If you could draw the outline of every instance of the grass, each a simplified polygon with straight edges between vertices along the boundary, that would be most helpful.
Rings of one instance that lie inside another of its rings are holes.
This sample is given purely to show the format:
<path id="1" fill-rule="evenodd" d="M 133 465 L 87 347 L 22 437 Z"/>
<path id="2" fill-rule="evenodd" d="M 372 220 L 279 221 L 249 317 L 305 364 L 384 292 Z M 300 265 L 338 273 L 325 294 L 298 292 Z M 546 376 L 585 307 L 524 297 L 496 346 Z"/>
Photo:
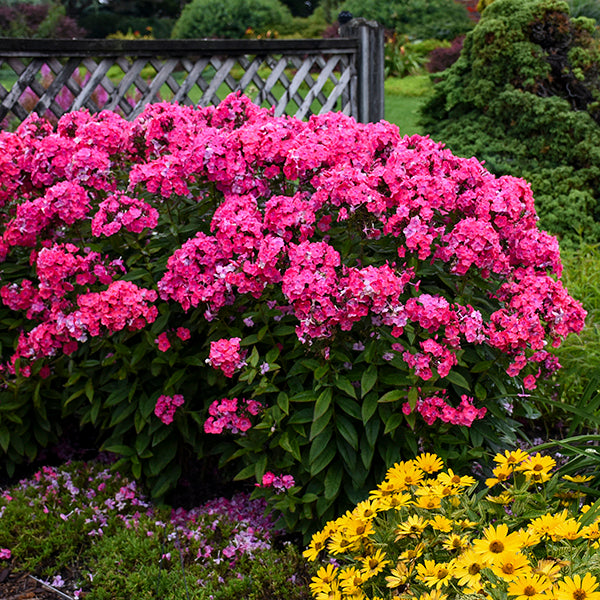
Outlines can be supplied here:
<path id="1" fill-rule="evenodd" d="M 402 135 L 425 134 L 418 122 L 420 109 L 432 93 L 432 84 L 428 75 L 422 74 L 401 78 L 388 78 L 385 83 L 385 120 L 398 125 Z"/>

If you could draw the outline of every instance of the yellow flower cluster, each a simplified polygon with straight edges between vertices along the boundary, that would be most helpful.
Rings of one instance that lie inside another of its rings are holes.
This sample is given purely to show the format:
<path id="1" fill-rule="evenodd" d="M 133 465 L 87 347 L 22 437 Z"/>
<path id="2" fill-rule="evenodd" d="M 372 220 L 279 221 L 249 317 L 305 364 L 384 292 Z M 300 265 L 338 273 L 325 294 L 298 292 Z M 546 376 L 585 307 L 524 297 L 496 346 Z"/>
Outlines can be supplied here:
<path id="1" fill-rule="evenodd" d="M 303 555 L 311 561 L 328 558 L 310 584 L 314 600 L 457 600 L 467 598 L 486 600 L 600 600 L 600 507 L 582 504 L 582 495 L 572 487 L 587 480 L 583 477 L 566 477 L 561 480 L 552 472 L 556 462 L 550 457 L 518 450 L 496 455 L 492 478 L 486 480 L 487 489 L 478 492 L 475 478 L 460 476 L 445 468 L 440 457 L 428 453 L 395 465 L 388 471 L 385 479 L 364 501 L 314 535 Z M 502 486 L 499 496 L 490 495 L 489 487 Z"/>

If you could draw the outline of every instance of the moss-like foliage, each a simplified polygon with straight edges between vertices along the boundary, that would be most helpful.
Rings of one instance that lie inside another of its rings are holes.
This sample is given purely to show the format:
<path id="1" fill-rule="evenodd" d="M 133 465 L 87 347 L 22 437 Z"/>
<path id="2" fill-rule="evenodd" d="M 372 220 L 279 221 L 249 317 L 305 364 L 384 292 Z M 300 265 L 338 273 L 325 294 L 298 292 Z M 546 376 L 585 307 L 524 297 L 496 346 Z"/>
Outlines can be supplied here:
<path id="1" fill-rule="evenodd" d="M 484 11 L 481 21 L 467 37 L 459 60 L 439 77 L 433 97 L 423 109 L 423 125 L 435 139 L 444 141 L 456 154 L 477 157 L 485 161 L 488 169 L 498 174 L 509 174 L 523 177 L 531 183 L 543 228 L 559 236 L 565 244 L 572 244 L 582 237 L 591 242 L 600 242 L 600 58 L 595 23 L 587 18 L 571 18 L 567 4 L 558 0 L 497 0 Z"/>

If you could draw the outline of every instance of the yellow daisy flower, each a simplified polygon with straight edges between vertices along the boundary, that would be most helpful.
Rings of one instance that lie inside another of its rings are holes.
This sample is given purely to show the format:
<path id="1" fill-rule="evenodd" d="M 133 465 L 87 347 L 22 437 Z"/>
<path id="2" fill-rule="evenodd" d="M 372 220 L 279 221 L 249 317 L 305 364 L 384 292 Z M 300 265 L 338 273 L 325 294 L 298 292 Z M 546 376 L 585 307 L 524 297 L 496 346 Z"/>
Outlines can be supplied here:
<path id="1" fill-rule="evenodd" d="M 323 567 L 320 567 L 316 575 L 312 577 L 312 582 L 309 586 L 314 595 L 322 590 L 330 589 L 334 581 L 337 585 L 337 576 L 339 569 L 331 563 Z"/>
<path id="2" fill-rule="evenodd" d="M 443 486 L 466 487 L 470 486 L 475 484 L 476 482 L 474 478 L 470 476 L 460 476 L 456 474 L 449 468 L 447 473 L 439 473 L 437 477 L 437 482 Z"/>
<path id="3" fill-rule="evenodd" d="M 511 466 L 505 465 L 500 465 L 492 470 L 494 477 L 485 480 L 485 485 L 490 488 L 499 483 L 505 483 L 512 475 L 515 469 Z"/>
<path id="4" fill-rule="evenodd" d="M 308 547 L 303 553 L 303 555 L 307 560 L 311 561 L 315 561 L 321 551 L 325 549 L 325 544 L 328 539 L 329 535 L 325 531 L 321 531 L 314 534 Z"/>
<path id="5" fill-rule="evenodd" d="M 340 586 L 345 594 L 350 595 L 354 594 L 358 591 L 363 591 L 359 588 L 368 580 L 355 566 L 351 566 L 339 571 L 338 578 Z"/>
<path id="6" fill-rule="evenodd" d="M 390 575 L 385 577 L 387 583 L 386 586 L 393 589 L 402 586 L 406 585 L 410 576 L 412 572 L 412 569 L 409 569 L 403 562 L 398 562 L 395 568 L 391 569 Z"/>
<path id="7" fill-rule="evenodd" d="M 532 520 L 529 525 L 529 529 L 541 535 L 551 535 L 558 526 L 565 522 L 568 518 L 567 511 L 563 510 L 562 512 L 556 514 L 548 513 Z"/>
<path id="8" fill-rule="evenodd" d="M 597 521 L 589 525 L 581 528 L 581 536 L 587 539 L 596 540 L 600 538 L 600 523 Z"/>
<path id="9" fill-rule="evenodd" d="M 332 554 L 340 554 L 357 550 L 359 546 L 355 538 L 352 539 L 347 536 L 345 530 L 338 530 L 331 535 L 327 547 L 328 551 Z"/>
<path id="10" fill-rule="evenodd" d="M 539 453 L 535 453 L 537 454 L 528 456 L 521 464 L 517 466 L 517 470 L 523 472 L 526 477 L 537 483 L 542 483 L 549 480 L 551 477 L 550 472 L 556 465 L 556 461 L 551 457 L 547 456 L 543 456 Z"/>
<path id="11" fill-rule="evenodd" d="M 441 590 L 436 589 L 426 593 L 421 594 L 417 600 L 447 600 L 447 595 L 442 593 Z"/>
<path id="12" fill-rule="evenodd" d="M 419 497 L 414 503 L 415 506 L 421 508 L 428 510 L 434 510 L 440 508 L 441 504 L 441 498 L 437 496 L 428 495 L 424 495 Z"/>
<path id="13" fill-rule="evenodd" d="M 474 587 L 478 587 L 481 580 L 481 576 L 480 572 L 486 565 L 485 561 L 482 560 L 480 556 L 470 549 L 469 549 L 455 559 L 455 578 L 457 579 L 460 586 L 472 588 Z"/>
<path id="14" fill-rule="evenodd" d="M 385 558 L 386 556 L 385 552 L 379 549 L 374 554 L 363 558 L 361 562 L 362 564 L 361 574 L 367 578 L 367 579 L 376 575 L 381 572 L 386 565 L 391 563 Z"/>
<path id="15" fill-rule="evenodd" d="M 365 500 L 358 503 L 352 512 L 352 516 L 360 520 L 365 520 L 374 518 L 382 509 L 379 500 Z"/>
<path id="16" fill-rule="evenodd" d="M 414 464 L 424 472 L 428 474 L 432 474 L 439 471 L 444 467 L 443 462 L 441 458 L 434 454 L 424 453 L 414 458 Z"/>
<path id="17" fill-rule="evenodd" d="M 464 552 L 468 548 L 469 544 L 467 538 L 461 536 L 456 534 L 452 534 L 443 541 L 442 546 L 446 549 L 452 552 Z"/>
<path id="18" fill-rule="evenodd" d="M 372 490 L 369 495 L 369 499 L 372 500 L 378 498 L 382 498 L 389 495 L 393 494 L 398 491 L 397 486 L 392 482 L 385 480 L 377 486 L 377 490 Z"/>
<path id="19" fill-rule="evenodd" d="M 511 451 L 505 450 L 503 455 L 499 453 L 495 456 L 493 460 L 501 466 L 507 465 L 514 467 L 518 465 L 528 458 L 528 453 L 520 449 Z"/>
<path id="20" fill-rule="evenodd" d="M 580 530 L 580 525 L 574 518 L 570 518 L 557 525 L 551 535 L 552 541 L 558 541 L 562 539 L 570 540 L 574 540 L 583 536 Z"/>
<path id="21" fill-rule="evenodd" d="M 387 480 L 393 483 L 398 491 L 409 489 L 412 486 L 419 485 L 423 478 L 423 471 L 410 462 L 396 463 L 392 468 L 388 470 L 386 477 Z"/>
<path id="22" fill-rule="evenodd" d="M 434 518 L 429 520 L 428 523 L 433 529 L 446 533 L 452 531 L 452 521 L 446 517 L 442 515 L 436 515 Z"/>
<path id="23" fill-rule="evenodd" d="M 398 510 L 403 507 L 412 504 L 412 499 L 409 494 L 401 493 L 394 493 L 394 494 L 380 498 L 380 504 L 383 510 L 394 509 Z"/>
<path id="24" fill-rule="evenodd" d="M 600 600 L 600 591 L 596 591 L 598 584 L 596 578 L 587 572 L 582 579 L 579 574 L 572 577 L 566 576 L 563 581 L 558 582 L 557 586 L 554 591 L 554 596 L 556 600 Z"/>
<path id="25" fill-rule="evenodd" d="M 423 531 L 427 525 L 427 521 L 417 515 L 410 515 L 406 521 L 398 525 L 395 531 L 396 535 L 395 541 L 409 537 L 413 538 L 420 537 Z"/>
<path id="26" fill-rule="evenodd" d="M 521 547 L 521 535 L 517 532 L 508 533 L 508 526 L 502 522 L 497 527 L 491 526 L 487 527 L 484 531 L 484 539 L 477 539 L 473 541 L 473 550 L 482 557 L 483 560 L 492 563 L 502 555 L 508 552 L 517 552 Z"/>
<path id="27" fill-rule="evenodd" d="M 592 476 L 578 475 L 573 476 L 565 475 L 564 474 L 563 479 L 567 481 L 579 484 L 588 482 L 594 479 L 594 477 Z"/>
<path id="28" fill-rule="evenodd" d="M 550 587 L 550 581 L 541 576 L 536 574 L 526 574 L 510 582 L 507 591 L 509 596 L 516 596 L 516 600 L 544 600 L 549 598 L 545 593 Z"/>
<path id="29" fill-rule="evenodd" d="M 545 560 L 540 560 L 537 564 L 532 570 L 534 573 L 546 578 L 549 582 L 553 582 L 556 579 L 563 567 L 567 566 L 568 563 L 563 561 Z"/>
<path id="30" fill-rule="evenodd" d="M 453 566 L 452 562 L 448 563 L 437 563 L 433 560 L 425 560 L 424 564 L 417 565 L 418 579 L 424 583 L 429 587 L 435 587 L 436 589 L 440 589 L 445 586 L 448 585 L 453 576 Z"/>
<path id="31" fill-rule="evenodd" d="M 401 553 L 399 557 L 402 561 L 407 562 L 413 562 L 422 555 L 425 550 L 425 545 L 422 543 L 418 543 L 414 548 L 410 548 Z"/>
<path id="32" fill-rule="evenodd" d="M 501 554 L 496 561 L 491 566 L 492 572 L 505 581 L 512 581 L 520 576 L 530 572 L 531 568 L 527 558 L 523 554 L 511 552 Z"/>

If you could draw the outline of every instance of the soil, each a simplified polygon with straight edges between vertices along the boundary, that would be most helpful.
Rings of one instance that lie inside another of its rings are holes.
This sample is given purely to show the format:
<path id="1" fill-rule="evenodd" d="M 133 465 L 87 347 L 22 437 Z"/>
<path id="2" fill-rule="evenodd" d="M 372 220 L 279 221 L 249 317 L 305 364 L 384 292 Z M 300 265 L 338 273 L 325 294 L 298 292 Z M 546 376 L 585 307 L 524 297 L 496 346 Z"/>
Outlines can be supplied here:
<path id="1" fill-rule="evenodd" d="M 30 574 L 13 572 L 10 566 L 0 571 L 0 600 L 56 600 L 74 598 L 73 593 L 75 581 L 71 581 L 65 580 L 65 586 L 60 590 L 55 590 L 50 587 L 45 586 Z"/>

